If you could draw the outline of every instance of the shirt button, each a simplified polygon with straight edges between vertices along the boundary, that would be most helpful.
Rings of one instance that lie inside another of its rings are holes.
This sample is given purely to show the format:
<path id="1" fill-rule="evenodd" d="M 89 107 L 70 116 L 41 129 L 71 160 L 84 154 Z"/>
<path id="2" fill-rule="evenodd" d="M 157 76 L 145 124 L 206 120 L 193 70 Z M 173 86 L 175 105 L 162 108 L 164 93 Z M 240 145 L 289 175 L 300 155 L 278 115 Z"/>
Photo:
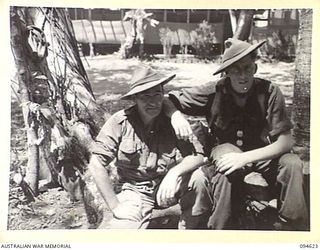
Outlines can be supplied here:
<path id="1" fill-rule="evenodd" d="M 243 131 L 242 130 L 238 130 L 237 133 L 238 138 L 239 137 L 243 137 Z"/>
<path id="2" fill-rule="evenodd" d="M 237 140 L 236 142 L 237 146 L 242 146 L 243 145 L 243 141 L 241 140 Z"/>

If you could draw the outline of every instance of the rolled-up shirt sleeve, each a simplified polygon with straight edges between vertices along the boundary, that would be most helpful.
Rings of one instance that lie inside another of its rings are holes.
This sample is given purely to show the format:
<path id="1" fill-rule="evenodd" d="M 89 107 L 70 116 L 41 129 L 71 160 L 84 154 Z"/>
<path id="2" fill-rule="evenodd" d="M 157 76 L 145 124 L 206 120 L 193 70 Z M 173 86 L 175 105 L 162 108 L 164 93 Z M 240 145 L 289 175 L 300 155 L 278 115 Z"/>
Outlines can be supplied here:
<path id="1" fill-rule="evenodd" d="M 93 143 L 91 152 L 94 154 L 101 155 L 101 156 L 109 158 L 111 160 L 115 158 L 118 150 L 120 140 L 121 132 L 121 126 L 115 117 L 115 115 L 112 115 L 104 125 L 100 131 L 94 143 Z"/>
<path id="2" fill-rule="evenodd" d="M 269 125 L 269 133 L 270 137 L 274 140 L 281 134 L 289 130 L 293 127 L 291 122 L 287 114 L 285 104 L 285 100 L 283 95 L 280 90 L 278 86 L 273 86 L 273 88 L 270 96 L 268 102 L 267 116 L 267 120 Z"/>
<path id="3" fill-rule="evenodd" d="M 195 87 L 189 88 L 185 88 L 180 90 L 176 90 L 169 92 L 169 98 L 173 103 L 176 107 L 178 109 L 182 112 L 188 115 L 198 116 L 202 116 L 206 115 L 211 106 L 215 89 L 213 81 L 203 85 Z"/>

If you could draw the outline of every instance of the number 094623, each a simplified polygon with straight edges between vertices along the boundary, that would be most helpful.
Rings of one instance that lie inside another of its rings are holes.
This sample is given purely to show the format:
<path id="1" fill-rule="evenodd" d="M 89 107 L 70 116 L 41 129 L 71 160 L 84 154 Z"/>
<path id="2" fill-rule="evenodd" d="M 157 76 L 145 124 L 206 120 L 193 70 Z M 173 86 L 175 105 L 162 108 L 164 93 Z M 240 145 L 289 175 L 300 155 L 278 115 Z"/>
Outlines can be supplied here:
<path id="1" fill-rule="evenodd" d="M 317 249 L 319 247 L 318 244 L 301 244 L 299 245 L 301 249 Z"/>

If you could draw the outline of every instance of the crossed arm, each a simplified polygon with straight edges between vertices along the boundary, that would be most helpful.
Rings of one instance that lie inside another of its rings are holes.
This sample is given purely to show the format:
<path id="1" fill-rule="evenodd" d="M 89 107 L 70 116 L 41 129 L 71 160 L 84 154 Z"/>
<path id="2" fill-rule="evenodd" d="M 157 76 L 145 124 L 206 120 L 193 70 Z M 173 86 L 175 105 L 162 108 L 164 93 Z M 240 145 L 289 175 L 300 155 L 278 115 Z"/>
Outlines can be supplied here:
<path id="1" fill-rule="evenodd" d="M 219 158 L 216 162 L 217 166 L 217 171 L 224 173 L 226 175 L 230 174 L 236 170 L 243 168 L 249 164 L 261 161 L 273 159 L 287 152 L 292 148 L 293 144 L 293 140 L 290 130 L 279 135 L 276 141 L 267 146 L 245 152 L 237 153 L 234 152 L 225 154 Z"/>
<path id="2" fill-rule="evenodd" d="M 237 170 L 243 168 L 249 164 L 254 163 L 260 161 L 273 159 L 287 152 L 292 148 L 293 144 L 293 139 L 290 130 L 288 130 L 280 134 L 274 142 L 267 146 L 245 152 L 237 153 L 228 153 L 224 155 L 216 161 L 218 171 L 228 175 Z M 164 105 L 165 114 L 171 118 L 171 122 L 176 134 L 178 138 L 185 139 L 192 135 L 192 130 L 190 125 L 186 118 L 183 115 L 174 105 L 168 98 L 165 98 Z"/>
<path id="3" fill-rule="evenodd" d="M 189 155 L 183 158 L 183 160 L 178 164 L 169 170 L 168 172 L 162 181 L 158 190 L 156 197 L 158 205 L 162 206 L 166 206 L 167 201 L 169 201 L 175 197 L 175 195 L 179 189 L 181 181 L 181 177 L 185 174 L 191 172 L 200 166 L 203 161 L 203 157 L 200 153 L 196 155 Z"/>
<path id="4" fill-rule="evenodd" d="M 120 203 L 113 189 L 111 181 L 105 168 L 103 164 L 107 164 L 108 165 L 111 161 L 111 159 L 106 162 L 102 163 L 97 154 L 93 154 L 90 161 L 89 165 L 89 169 L 95 181 L 100 192 L 108 207 L 112 212 L 115 218 L 122 219 L 127 219 L 139 221 L 140 217 L 140 210 L 134 207 L 126 206 Z M 198 167 L 203 161 L 203 157 L 200 153 L 196 155 L 189 155 L 184 158 L 181 162 L 174 167 L 170 169 L 162 181 L 156 196 L 158 204 L 161 206 L 165 206 L 169 200 L 173 199 L 179 188 L 180 181 L 182 176 L 187 173 L 192 171 Z"/>

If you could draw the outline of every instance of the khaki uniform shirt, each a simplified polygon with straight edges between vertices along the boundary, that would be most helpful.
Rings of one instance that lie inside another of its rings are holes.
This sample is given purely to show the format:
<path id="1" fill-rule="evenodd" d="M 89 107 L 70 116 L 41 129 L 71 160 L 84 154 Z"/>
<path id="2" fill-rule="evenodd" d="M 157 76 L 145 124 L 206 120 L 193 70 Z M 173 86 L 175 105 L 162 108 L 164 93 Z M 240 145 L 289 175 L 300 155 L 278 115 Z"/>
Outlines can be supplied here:
<path id="1" fill-rule="evenodd" d="M 185 156 L 199 153 L 203 155 L 203 147 L 195 137 L 190 141 L 178 140 L 172 127 L 170 119 L 161 113 L 156 119 L 153 126 L 149 132 L 145 129 L 137 111 L 136 105 L 128 109 L 120 111 L 112 115 L 102 128 L 93 146 L 92 153 L 100 155 L 102 159 L 105 159 L 107 164 L 114 158 L 115 162 L 120 179 L 125 182 L 135 182 L 158 179 L 166 174 L 169 169 L 179 163 Z"/>

